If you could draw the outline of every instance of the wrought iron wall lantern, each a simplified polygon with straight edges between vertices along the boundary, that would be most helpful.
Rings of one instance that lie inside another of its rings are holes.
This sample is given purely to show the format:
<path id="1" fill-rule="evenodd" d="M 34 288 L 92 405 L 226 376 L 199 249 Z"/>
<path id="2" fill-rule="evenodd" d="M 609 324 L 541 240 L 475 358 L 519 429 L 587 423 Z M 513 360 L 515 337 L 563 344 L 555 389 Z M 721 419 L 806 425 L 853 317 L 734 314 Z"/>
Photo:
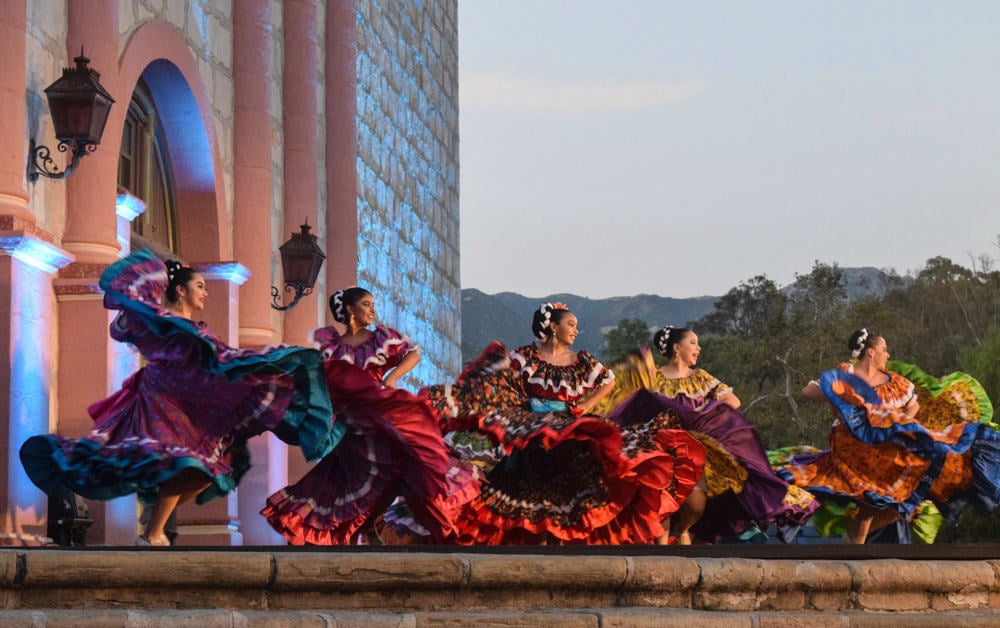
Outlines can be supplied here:
<path id="1" fill-rule="evenodd" d="M 80 159 L 88 153 L 95 151 L 100 142 L 111 106 L 115 101 L 99 82 L 100 74 L 88 66 L 90 59 L 85 57 L 81 48 L 81 55 L 75 58 L 76 68 L 64 68 L 62 76 L 44 90 L 47 98 L 59 152 L 70 152 L 73 157 L 64 170 L 60 170 L 51 157 L 51 151 L 46 145 L 36 146 L 34 138 L 30 140 L 27 169 L 27 177 L 33 183 L 41 176 L 56 179 L 66 178 L 78 166 Z"/>
<path id="2" fill-rule="evenodd" d="M 281 293 L 277 287 L 272 286 L 271 290 L 272 298 L 272 308 L 283 311 L 290 309 L 296 305 L 302 297 L 311 294 L 315 283 L 326 256 L 317 244 L 317 237 L 309 232 L 311 228 L 306 221 L 301 227 L 301 232 L 292 234 L 290 240 L 286 242 L 279 248 L 284 278 L 285 292 L 294 292 L 294 299 L 289 305 L 281 305 L 279 298 Z"/>

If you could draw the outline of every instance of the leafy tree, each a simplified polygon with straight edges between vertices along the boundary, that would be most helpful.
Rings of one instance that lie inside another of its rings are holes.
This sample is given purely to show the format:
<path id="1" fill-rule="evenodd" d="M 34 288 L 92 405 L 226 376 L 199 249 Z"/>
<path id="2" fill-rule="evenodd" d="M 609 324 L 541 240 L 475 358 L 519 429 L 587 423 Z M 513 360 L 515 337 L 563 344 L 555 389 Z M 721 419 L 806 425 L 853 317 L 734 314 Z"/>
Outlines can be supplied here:
<path id="1" fill-rule="evenodd" d="M 612 364 L 623 360 L 638 347 L 651 345 L 652 332 L 648 324 L 640 319 L 621 319 L 617 326 L 605 333 L 605 345 L 604 358 L 607 363 Z"/>
<path id="2" fill-rule="evenodd" d="M 825 404 L 804 404 L 799 397 L 802 386 L 822 372 L 849 358 L 845 341 L 853 330 L 863 326 L 885 336 L 894 358 L 919 365 L 926 372 L 940 376 L 960 369 L 979 379 L 995 404 L 1000 397 L 1000 276 L 994 259 L 979 255 L 969 269 L 943 257 L 930 258 L 922 268 L 905 278 L 893 274 L 869 296 L 850 298 L 845 287 L 844 273 L 838 266 L 816 263 L 808 274 L 796 275 L 795 283 L 781 291 L 763 275 L 741 283 L 716 302 L 714 311 L 692 324 L 702 341 L 701 366 L 734 387 L 744 403 L 742 411 L 756 424 L 767 448 L 806 443 L 825 448 L 830 426 L 830 410 Z M 966 509 L 960 518 L 943 529 L 940 540 L 1000 540 L 1000 510 L 988 518 Z"/>
<path id="3" fill-rule="evenodd" d="M 1000 398 L 1000 328 L 996 327 L 990 331 L 981 344 L 963 348 L 959 354 L 959 362 L 962 370 L 976 378 L 983 386 L 986 392 L 995 405 Z M 994 417 L 994 422 L 1000 422 L 1000 417 Z"/>
<path id="4" fill-rule="evenodd" d="M 696 326 L 700 333 L 723 335 L 732 335 L 746 339 L 773 333 L 782 326 L 787 300 L 772 280 L 762 274 L 740 283 L 714 303 L 714 310 L 697 321 Z"/>

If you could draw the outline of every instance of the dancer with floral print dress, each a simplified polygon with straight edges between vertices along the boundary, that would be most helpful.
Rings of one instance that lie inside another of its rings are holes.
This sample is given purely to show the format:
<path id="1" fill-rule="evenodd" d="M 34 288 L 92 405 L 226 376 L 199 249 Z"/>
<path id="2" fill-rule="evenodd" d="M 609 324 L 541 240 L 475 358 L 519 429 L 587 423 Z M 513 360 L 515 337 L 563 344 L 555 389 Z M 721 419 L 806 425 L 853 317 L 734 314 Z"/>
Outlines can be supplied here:
<path id="1" fill-rule="evenodd" d="M 857 511 L 845 535 L 845 542 L 863 544 L 870 534 L 901 518 L 910 518 L 926 499 L 946 510 L 952 500 L 961 503 L 972 499 L 986 511 L 996 507 L 1000 492 L 1000 435 L 989 422 L 993 410 L 980 384 L 966 374 L 956 373 L 938 382 L 915 367 L 901 363 L 890 364 L 886 339 L 864 328 L 853 333 L 847 343 L 853 361 L 839 365 L 805 387 L 802 394 L 806 399 L 830 402 L 836 416 L 827 451 L 793 456 L 780 470 L 787 478 L 827 500 L 858 505 Z"/>
<path id="2" fill-rule="evenodd" d="M 539 342 L 510 351 L 496 342 L 452 384 L 430 388 L 430 397 L 443 416 L 443 430 L 476 430 L 488 435 L 507 455 L 486 473 L 480 494 L 464 507 L 456 522 L 461 543 L 490 544 L 580 543 L 593 544 L 650 543 L 663 533 L 661 518 L 677 510 L 701 475 L 704 456 L 701 445 L 679 430 L 624 430 L 588 412 L 612 387 L 615 375 L 589 353 L 570 349 L 579 333 L 576 316 L 561 304 L 544 304 L 534 315 L 532 330 Z"/>

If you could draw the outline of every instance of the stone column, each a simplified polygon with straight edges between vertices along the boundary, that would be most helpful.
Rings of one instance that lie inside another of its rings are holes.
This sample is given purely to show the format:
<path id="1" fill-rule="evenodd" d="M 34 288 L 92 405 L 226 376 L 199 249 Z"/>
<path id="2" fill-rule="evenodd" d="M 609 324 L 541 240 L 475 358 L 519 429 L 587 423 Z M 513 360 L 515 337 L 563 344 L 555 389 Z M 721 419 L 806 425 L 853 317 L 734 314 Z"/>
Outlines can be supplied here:
<path id="1" fill-rule="evenodd" d="M 233 241 L 235 257 L 249 268 L 252 274 L 242 290 L 239 337 L 241 346 L 261 346 L 275 342 L 276 336 L 271 320 L 270 300 L 272 240 L 271 219 L 272 197 L 272 135 L 270 105 L 270 87 L 272 54 L 269 0 L 242 0 L 233 5 L 234 95 L 233 171 L 234 209 Z"/>
<path id="2" fill-rule="evenodd" d="M 140 367 L 140 356 L 127 345 L 110 340 L 109 326 L 117 313 L 103 308 L 103 294 L 98 285 L 99 278 L 109 263 L 75 263 L 61 270 L 54 284 L 59 310 L 58 426 L 55 431 L 67 437 L 77 438 L 88 432 L 94 424 L 87 410 L 89 405 L 118 390 L 124 380 Z M 136 496 L 131 495 L 104 502 L 87 501 L 94 524 L 87 532 L 87 543 L 93 545 L 131 545 L 137 533 L 138 502 Z M 146 207 L 141 200 L 127 193 L 113 196 L 115 223 L 114 239 L 123 256 L 130 251 L 131 222 L 145 211 Z"/>
<path id="3" fill-rule="evenodd" d="M 317 165 L 319 161 L 317 130 L 319 126 L 318 108 L 319 44 L 317 20 L 317 0 L 286 0 L 283 6 L 284 53 L 283 90 L 284 172 L 284 227 L 283 240 L 298 231 L 304 220 L 315 227 L 317 223 L 318 189 Z M 314 296 L 301 301 L 296 307 L 284 313 L 283 341 L 289 344 L 308 345 L 309 333 L 318 326 L 318 308 Z"/>
<path id="4" fill-rule="evenodd" d="M 234 492 L 203 505 L 192 502 L 182 505 L 177 511 L 178 536 L 177 544 L 187 546 L 238 546 L 243 544 L 243 536 L 240 530 L 240 521 L 238 493 Z M 231 346 L 237 346 L 239 334 L 240 287 L 250 278 L 248 269 L 236 261 L 205 263 L 195 262 L 191 264 L 206 280 L 209 297 L 202 318 L 210 330 Z"/>
<path id="5" fill-rule="evenodd" d="M 45 542 L 46 528 L 47 496 L 29 480 L 21 465 L 18 451 L 28 437 L 51 432 L 50 413 L 53 297 L 50 276 L 73 259 L 71 255 L 52 244 L 51 236 L 28 223 L 4 215 L 0 219 L 0 357 L 0 438 L 6 457 L 0 471 L 0 545 L 36 545 Z"/>
<path id="6" fill-rule="evenodd" d="M 284 217 L 285 237 L 298 230 L 303 220 L 317 226 L 318 184 L 319 140 L 317 130 L 320 126 L 317 100 L 318 90 L 320 42 L 317 21 L 317 0 L 287 0 L 284 5 L 283 23 L 284 27 L 283 119 L 284 137 Z M 287 344 L 309 345 L 309 333 L 322 324 L 319 317 L 320 307 L 314 300 L 322 294 L 317 291 L 299 303 L 296 308 L 285 312 L 283 340 Z M 306 473 L 310 467 L 297 449 L 288 453 L 288 466 L 287 477 L 296 480 Z"/>
<path id="7" fill-rule="evenodd" d="M 10 68 L 18 68 L 19 70 L 0 73 L 0 144 L 6 148 L 0 152 L 0 216 L 13 216 L 21 219 L 34 220 L 27 206 L 28 198 L 25 187 L 26 152 L 25 123 L 25 110 L 26 74 L 19 69 L 26 67 L 26 0 L 0 0 L 0 14 L 3 18 L 0 22 L 0 56 Z"/>
<path id="8" fill-rule="evenodd" d="M 116 101 L 98 149 L 84 158 L 77 170 L 60 184 L 66 185 L 66 222 L 62 240 L 63 246 L 77 258 L 75 263 L 61 270 L 55 284 L 59 313 L 59 417 L 58 432 L 66 436 L 77 437 L 89 430 L 92 423 L 86 406 L 118 388 L 123 374 L 132 364 L 116 364 L 120 360 L 129 361 L 108 335 L 111 314 L 104 309 L 97 279 L 106 267 L 118 259 L 117 171 L 121 129 L 116 120 L 123 121 L 129 95 L 122 93 L 118 73 L 118 2 L 114 0 L 71 0 L 68 5 L 67 64 L 83 50 L 100 76 L 101 83 Z M 88 544 L 130 544 L 136 536 L 136 502 L 132 496 L 110 502 L 89 502 L 91 515 L 95 522 L 87 534 Z"/>
<path id="9" fill-rule="evenodd" d="M 328 291 L 332 291 L 356 284 L 358 260 L 357 171 L 356 164 L 357 152 L 356 93 L 358 80 L 356 67 L 358 47 L 357 36 L 357 0 L 344 0 L 327 4 L 326 29 L 326 82 L 325 89 L 327 196 L 326 227 L 327 249 L 326 275 Z M 328 311 L 327 320 L 333 322 Z"/>
<path id="10" fill-rule="evenodd" d="M 67 51 L 69 60 L 78 55 L 82 46 L 91 61 L 91 67 L 99 71 L 101 83 L 115 100 L 101 144 L 95 152 L 85 157 L 76 171 L 62 183 L 66 185 L 66 223 L 62 241 L 65 248 L 76 256 L 79 263 L 111 264 L 118 256 L 116 205 L 118 163 L 121 130 L 115 120 L 123 120 L 130 94 L 122 93 L 118 73 L 118 0 L 69 0 L 68 7 Z"/>
<path id="11" fill-rule="evenodd" d="M 239 346 L 260 346 L 273 343 L 280 337 L 272 323 L 270 301 L 272 246 L 271 214 L 272 208 L 272 136 L 270 95 L 272 54 L 270 0 L 242 0 L 234 4 L 233 27 L 234 67 L 234 215 L 233 236 L 235 257 L 249 268 L 252 276 L 242 288 L 239 311 Z M 242 481 L 239 491 L 239 514 L 245 542 L 252 545 L 276 543 L 275 535 L 257 513 L 269 493 L 272 481 L 282 481 L 286 476 L 286 447 L 278 440 L 266 435 L 252 440 L 250 444 L 254 465 Z"/>

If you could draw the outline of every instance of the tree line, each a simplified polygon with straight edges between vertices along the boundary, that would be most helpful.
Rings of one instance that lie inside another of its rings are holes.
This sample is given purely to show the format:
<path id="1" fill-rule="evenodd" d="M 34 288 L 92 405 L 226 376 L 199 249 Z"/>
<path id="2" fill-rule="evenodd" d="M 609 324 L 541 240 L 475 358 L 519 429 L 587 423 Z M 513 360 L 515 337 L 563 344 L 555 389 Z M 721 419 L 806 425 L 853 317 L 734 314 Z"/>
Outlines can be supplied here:
<path id="1" fill-rule="evenodd" d="M 809 274 L 796 274 L 794 283 L 783 291 L 764 274 L 745 280 L 718 299 L 712 312 L 686 325 L 698 333 L 702 350 L 698 365 L 733 387 L 743 401 L 742 411 L 757 427 L 767 449 L 804 444 L 825 449 L 832 421 L 831 410 L 823 404 L 802 403 L 799 393 L 809 380 L 849 358 L 847 339 L 854 330 L 865 327 L 886 339 L 891 358 L 914 364 L 937 378 L 955 371 L 964 371 L 979 380 L 995 405 L 1000 397 L 1000 272 L 993 257 L 981 254 L 964 267 L 945 257 L 932 257 L 918 270 L 905 275 L 883 270 L 880 286 L 873 286 L 861 296 L 849 296 L 843 270 L 836 264 L 815 263 Z M 606 334 L 605 361 L 614 365 L 638 345 L 650 345 L 652 336 L 646 321 L 627 319 Z M 1000 516 L 991 522 L 966 520 L 964 527 L 1000 539 Z"/>

